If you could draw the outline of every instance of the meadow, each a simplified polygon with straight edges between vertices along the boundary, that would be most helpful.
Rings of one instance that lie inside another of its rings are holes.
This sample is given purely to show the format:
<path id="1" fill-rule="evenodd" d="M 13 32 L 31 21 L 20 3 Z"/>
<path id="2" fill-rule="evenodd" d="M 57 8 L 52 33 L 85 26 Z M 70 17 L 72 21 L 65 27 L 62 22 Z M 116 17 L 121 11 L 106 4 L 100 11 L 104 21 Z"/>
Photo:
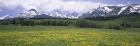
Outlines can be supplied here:
<path id="1" fill-rule="evenodd" d="M 8 25 L 6 26 L 0 25 L 0 46 L 140 46 L 140 28 L 127 28 L 119 30 L 111 29 L 107 29 L 91 28 L 83 28 L 68 26 L 18 26 Z"/>

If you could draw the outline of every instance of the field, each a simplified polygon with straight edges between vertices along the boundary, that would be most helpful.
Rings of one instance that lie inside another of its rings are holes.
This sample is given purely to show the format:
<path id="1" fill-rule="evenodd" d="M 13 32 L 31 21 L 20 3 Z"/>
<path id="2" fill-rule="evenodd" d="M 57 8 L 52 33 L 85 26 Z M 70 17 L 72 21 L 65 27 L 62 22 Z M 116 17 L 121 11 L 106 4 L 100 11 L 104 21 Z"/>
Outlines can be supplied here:
<path id="1" fill-rule="evenodd" d="M 140 28 L 128 28 L 119 30 L 111 29 L 104 29 L 88 28 L 82 28 L 67 26 L 15 26 L 11 25 L 3 26 L 1 24 L 0 29 L 0 46 L 140 46 Z"/>

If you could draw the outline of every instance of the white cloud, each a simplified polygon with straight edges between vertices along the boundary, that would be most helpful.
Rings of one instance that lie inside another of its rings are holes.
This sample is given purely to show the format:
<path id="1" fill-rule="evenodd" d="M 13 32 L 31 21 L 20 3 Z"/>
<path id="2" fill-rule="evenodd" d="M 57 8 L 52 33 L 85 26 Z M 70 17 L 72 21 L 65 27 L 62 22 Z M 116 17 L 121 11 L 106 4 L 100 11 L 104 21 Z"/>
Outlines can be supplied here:
<path id="1" fill-rule="evenodd" d="M 126 6 L 123 4 L 119 4 L 116 6 Z"/>
<path id="2" fill-rule="evenodd" d="M 51 11 L 55 9 L 62 9 L 70 11 L 81 12 L 85 12 L 94 8 L 97 8 L 99 5 L 104 6 L 109 5 L 107 4 L 99 3 L 95 3 L 88 1 L 79 1 L 81 0 L 78 1 L 74 0 L 70 1 L 58 0 L 0 0 L 0 3 L 4 4 L 7 8 L 12 9 L 16 8 L 18 6 L 23 6 L 24 8 L 24 9 L 28 10 L 32 8 L 42 11 L 41 10 Z"/>

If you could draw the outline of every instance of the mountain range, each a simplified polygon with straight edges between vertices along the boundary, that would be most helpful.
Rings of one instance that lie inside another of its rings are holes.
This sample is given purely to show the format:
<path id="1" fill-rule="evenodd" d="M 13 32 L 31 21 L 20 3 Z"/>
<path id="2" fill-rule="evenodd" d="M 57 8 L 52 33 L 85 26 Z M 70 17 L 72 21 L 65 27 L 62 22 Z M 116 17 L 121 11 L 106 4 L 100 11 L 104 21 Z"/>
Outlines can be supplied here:
<path id="1" fill-rule="evenodd" d="M 90 11 L 89 12 L 84 14 L 85 15 L 79 16 L 82 18 L 86 18 L 84 17 L 88 18 L 99 17 L 106 17 L 115 16 L 128 15 L 132 13 L 140 13 L 140 5 L 136 4 L 130 4 L 132 5 L 120 6 L 111 6 L 99 7 L 96 9 L 94 9 Z"/>
<path id="2" fill-rule="evenodd" d="M 18 15 L 12 18 L 18 17 L 23 18 L 45 18 L 43 19 L 48 18 L 67 18 L 71 19 L 84 18 L 90 18 L 103 17 L 118 16 L 124 15 L 128 15 L 132 13 L 140 13 L 140 5 L 138 4 L 130 4 L 132 5 L 118 6 L 107 6 L 103 7 L 99 6 L 98 8 L 88 11 L 90 12 L 83 13 L 79 13 L 71 11 L 69 11 L 61 9 L 56 9 L 51 12 L 41 13 L 39 12 L 35 9 L 31 9 L 27 11 L 25 11 L 21 13 L 15 14 Z M 9 18 L 9 16 L 7 15 L 5 16 L 0 18 L 0 19 Z"/>

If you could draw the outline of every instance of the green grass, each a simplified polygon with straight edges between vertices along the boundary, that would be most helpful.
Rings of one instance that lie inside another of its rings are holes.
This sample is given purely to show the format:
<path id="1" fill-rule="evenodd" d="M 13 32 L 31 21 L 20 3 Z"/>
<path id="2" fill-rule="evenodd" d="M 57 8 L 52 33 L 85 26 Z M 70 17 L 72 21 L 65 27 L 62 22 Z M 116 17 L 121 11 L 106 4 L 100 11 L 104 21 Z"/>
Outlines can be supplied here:
<path id="1" fill-rule="evenodd" d="M 134 28 L 118 30 L 108 29 L 103 29 L 87 28 L 81 28 L 73 27 L 57 26 L 16 26 L 8 25 L 10 26 L 6 25 L 8 26 L 0 26 L 0 46 L 140 46 L 140 28 Z"/>

